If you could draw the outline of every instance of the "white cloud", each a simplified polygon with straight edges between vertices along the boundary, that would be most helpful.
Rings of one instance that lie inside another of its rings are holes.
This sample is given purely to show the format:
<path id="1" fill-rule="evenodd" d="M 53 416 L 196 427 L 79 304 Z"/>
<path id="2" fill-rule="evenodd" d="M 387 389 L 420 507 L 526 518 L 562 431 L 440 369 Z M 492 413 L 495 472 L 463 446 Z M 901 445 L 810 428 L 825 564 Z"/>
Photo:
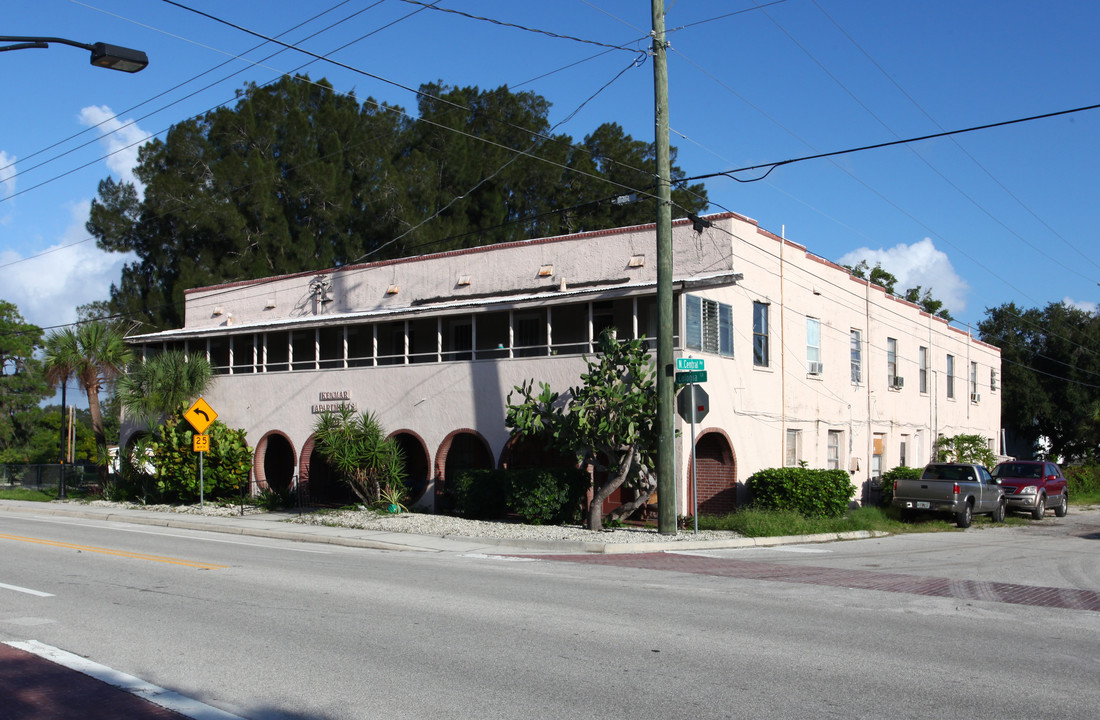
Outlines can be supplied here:
<path id="1" fill-rule="evenodd" d="M 107 253 L 97 248 L 94 239 L 90 239 L 84 225 L 89 213 L 90 201 L 83 201 L 70 206 L 71 223 L 57 242 L 31 258 L 25 260 L 16 251 L 0 250 L 0 284 L 2 299 L 15 304 L 26 321 L 45 328 L 75 322 L 77 305 L 109 298 L 111 284 L 121 276 L 123 264 L 135 258 L 130 254 Z"/>
<path id="2" fill-rule="evenodd" d="M 869 249 L 865 247 L 854 250 L 844 255 L 838 262 L 843 265 L 854 266 L 864 259 L 872 269 L 877 263 L 897 278 L 896 292 L 902 296 L 907 289 L 919 286 L 924 290 L 930 290 L 933 298 L 940 300 L 953 315 L 961 315 L 966 309 L 966 297 L 970 289 L 969 285 L 955 272 L 946 253 L 937 250 L 929 237 L 911 245 L 899 244 L 892 248 Z"/>
<path id="3" fill-rule="evenodd" d="M 135 121 L 121 121 L 107 106 L 89 106 L 82 109 L 79 115 L 80 123 L 97 129 L 101 136 L 101 142 L 110 154 L 106 159 L 107 168 L 117 179 L 133 183 L 138 192 L 139 197 L 143 195 L 144 187 L 133 175 L 133 168 L 137 165 L 139 148 L 153 136 L 139 128 Z"/>
<path id="4" fill-rule="evenodd" d="M 1098 309 L 1098 305 L 1096 302 L 1082 301 L 1076 301 L 1069 297 L 1065 297 L 1062 302 L 1068 306 L 1083 310 L 1091 314 L 1096 314 Z"/>
<path id="5" fill-rule="evenodd" d="M 15 156 L 9 155 L 4 151 L 0 151 L 0 198 L 5 198 L 10 196 L 16 191 L 16 182 L 15 175 L 17 171 L 13 164 L 18 160 Z"/>

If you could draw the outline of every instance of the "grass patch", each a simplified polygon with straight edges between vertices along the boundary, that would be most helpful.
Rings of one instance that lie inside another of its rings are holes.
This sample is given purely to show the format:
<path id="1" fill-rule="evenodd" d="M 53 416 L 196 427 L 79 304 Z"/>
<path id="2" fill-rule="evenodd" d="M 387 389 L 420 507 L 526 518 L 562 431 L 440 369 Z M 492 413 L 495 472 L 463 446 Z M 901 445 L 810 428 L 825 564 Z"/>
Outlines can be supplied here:
<path id="1" fill-rule="evenodd" d="M 1100 504 L 1100 489 L 1091 489 L 1084 491 L 1080 491 L 1076 494 L 1071 491 L 1070 496 L 1070 504 L 1084 506 Z"/>
<path id="2" fill-rule="evenodd" d="M 42 502 L 49 502 L 55 500 L 57 496 L 55 493 L 46 493 L 41 491 L 24 488 L 11 488 L 9 489 L 0 489 L 0 499 L 7 500 L 12 500 Z"/>
<path id="3" fill-rule="evenodd" d="M 904 533 L 953 531 L 957 529 L 952 516 L 932 514 L 918 516 L 909 522 L 902 522 L 895 508 L 861 507 L 853 509 L 840 518 L 807 518 L 792 510 L 766 510 L 749 507 L 724 516 L 699 516 L 699 530 L 714 530 L 735 531 L 747 537 L 769 537 L 849 532 L 854 531 L 885 532 L 895 534 Z M 1024 516 L 1014 516 L 1011 512 L 1004 523 L 994 524 L 987 515 L 975 516 L 972 527 L 1016 526 L 1030 524 L 1030 519 Z"/>

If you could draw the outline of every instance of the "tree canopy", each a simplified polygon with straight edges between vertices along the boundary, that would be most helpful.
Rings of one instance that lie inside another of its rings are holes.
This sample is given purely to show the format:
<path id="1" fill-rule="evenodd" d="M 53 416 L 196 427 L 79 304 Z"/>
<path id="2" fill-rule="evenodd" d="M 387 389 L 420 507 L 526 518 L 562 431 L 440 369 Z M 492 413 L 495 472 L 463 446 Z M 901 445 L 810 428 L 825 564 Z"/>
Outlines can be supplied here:
<path id="1" fill-rule="evenodd" d="M 104 493 L 108 491 L 107 425 L 104 419 L 99 398 L 101 391 L 110 386 L 123 371 L 132 358 L 132 352 L 125 342 L 123 331 L 117 326 L 100 322 L 93 322 L 52 332 L 46 340 L 45 351 L 45 364 L 46 378 L 52 385 L 75 376 L 89 400 L 89 411 L 97 446 L 100 486 Z"/>
<path id="2" fill-rule="evenodd" d="M 853 276 L 865 279 L 884 288 L 886 292 L 892 295 L 897 295 L 895 288 L 898 282 L 897 277 L 883 268 L 879 262 L 871 269 L 867 260 L 862 260 L 854 266 L 845 266 Z M 925 289 L 919 286 L 908 288 L 901 297 L 917 305 L 926 312 L 950 321 L 954 319 L 941 300 L 935 299 L 931 293 L 931 289 Z"/>
<path id="3" fill-rule="evenodd" d="M 1042 453 L 1044 443 L 1051 456 L 1066 460 L 1095 459 L 1100 452 L 1100 316 L 1059 302 L 1043 308 L 1021 309 L 1012 302 L 986 310 L 986 318 L 978 324 L 982 340 L 1002 349 L 1002 423 L 1015 438 L 1034 451 Z"/>
<path id="4" fill-rule="evenodd" d="M 613 519 L 625 517 L 646 502 L 656 487 L 654 460 L 657 443 L 657 397 L 653 363 L 644 338 L 618 342 L 611 331 L 604 331 L 599 340 L 597 357 L 586 359 L 588 372 L 581 375 L 582 384 L 571 389 L 564 396 L 554 391 L 543 381 L 535 391 L 533 380 L 518 386 L 508 395 L 506 424 L 517 436 L 541 439 L 549 448 L 582 458 L 597 471 L 597 486 L 590 504 L 587 526 L 590 530 L 602 530 L 604 501 L 618 488 L 628 484 L 637 491 L 634 500 L 611 512 Z M 512 396 L 517 395 L 518 402 L 513 405 Z"/>
<path id="5" fill-rule="evenodd" d="M 24 445 L 35 431 L 33 413 L 28 415 L 51 392 L 42 373 L 40 361 L 35 358 L 35 353 L 43 346 L 43 332 L 39 327 L 25 322 L 16 305 L 0 299 L 0 462 L 29 462 L 24 452 L 16 449 Z M 58 460 L 55 448 L 53 461 Z"/>
<path id="6" fill-rule="evenodd" d="M 328 82 L 297 75 L 266 86 L 246 85 L 234 107 L 222 107 L 174 126 L 163 140 L 155 139 L 141 149 L 135 175 L 145 187 L 143 198 L 131 184 L 102 180 L 86 226 L 103 250 L 136 254 L 111 290 L 110 308 L 159 329 L 181 325 L 184 289 L 218 283 L 556 234 L 653 221 L 652 202 L 611 201 L 633 193 L 643 201 L 654 186 L 654 144 L 633 139 L 614 123 L 603 124 L 578 144 L 568 135 L 551 132 L 548 100 L 532 92 L 422 85 L 416 120 L 397 107 L 336 93 Z M 679 186 L 673 193 L 675 215 L 700 212 L 709 205 L 703 185 Z M 674 166 L 672 176 L 674 187 L 685 174 Z"/>

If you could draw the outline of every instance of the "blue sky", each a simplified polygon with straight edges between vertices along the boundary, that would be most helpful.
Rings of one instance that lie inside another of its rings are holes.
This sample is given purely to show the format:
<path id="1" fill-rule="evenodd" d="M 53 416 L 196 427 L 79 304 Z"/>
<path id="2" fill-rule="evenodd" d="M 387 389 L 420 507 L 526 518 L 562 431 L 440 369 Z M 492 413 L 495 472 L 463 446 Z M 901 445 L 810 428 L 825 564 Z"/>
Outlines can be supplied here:
<path id="1" fill-rule="evenodd" d="M 442 7 L 575 38 L 558 38 L 435 10 L 405 0 L 180 2 L 241 26 L 303 47 L 333 57 L 361 74 L 266 44 L 251 35 L 159 0 L 13 0 L 5 4 L 5 34 L 106 42 L 146 50 L 151 65 L 136 76 L 90 67 L 87 52 L 64 46 L 0 53 L 7 102 L 0 118 L 0 298 L 17 304 L 27 320 L 47 328 L 73 321 L 77 304 L 106 298 L 126 258 L 98 251 L 83 227 L 97 184 L 103 177 L 127 178 L 140 141 L 232 98 L 245 81 L 264 83 L 293 70 L 328 78 L 337 89 L 415 109 L 414 87 L 428 81 L 537 91 L 552 102 L 551 123 L 559 123 L 592 98 L 557 130 L 580 140 L 604 121 L 616 121 L 637 139 L 653 138 L 653 75 L 650 61 L 627 70 L 649 44 L 650 0 L 441 0 Z M 893 0 L 881 2 L 846 0 L 668 0 L 670 120 L 680 167 L 694 176 L 1059 111 L 1100 103 L 1100 4 L 1075 0 Z M 881 263 L 899 278 L 899 290 L 919 284 L 941 297 L 961 324 L 980 322 L 986 308 L 1012 301 L 1029 308 L 1064 300 L 1095 311 L 1100 294 L 1100 251 L 1093 233 L 1100 224 L 1100 109 L 934 140 L 781 166 L 760 181 L 707 180 L 713 211 L 733 210 L 833 261 L 850 264 L 862 258 Z M 763 172 L 739 173 L 741 180 L 759 178 Z"/>

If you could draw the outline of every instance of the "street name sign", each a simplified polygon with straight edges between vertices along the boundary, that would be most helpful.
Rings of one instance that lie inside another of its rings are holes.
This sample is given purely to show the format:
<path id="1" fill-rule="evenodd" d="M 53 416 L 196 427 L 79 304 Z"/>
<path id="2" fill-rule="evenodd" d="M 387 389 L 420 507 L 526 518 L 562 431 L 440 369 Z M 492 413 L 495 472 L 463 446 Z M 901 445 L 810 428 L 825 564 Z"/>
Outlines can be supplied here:
<path id="1" fill-rule="evenodd" d="M 703 370 L 693 371 L 675 372 L 675 382 L 678 384 L 690 384 L 706 382 L 707 380 L 707 371 Z"/>
<path id="2" fill-rule="evenodd" d="M 701 358 L 676 358 L 676 370 L 681 371 L 701 371 L 705 369 L 705 361 Z"/>

